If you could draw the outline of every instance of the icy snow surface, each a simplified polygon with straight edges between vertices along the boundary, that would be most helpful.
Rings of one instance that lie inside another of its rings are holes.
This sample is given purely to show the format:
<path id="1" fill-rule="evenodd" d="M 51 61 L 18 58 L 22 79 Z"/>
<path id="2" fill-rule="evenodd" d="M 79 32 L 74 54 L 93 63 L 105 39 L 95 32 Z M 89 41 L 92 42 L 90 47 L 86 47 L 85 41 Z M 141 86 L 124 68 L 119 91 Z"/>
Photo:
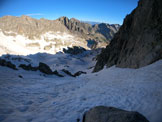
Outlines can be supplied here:
<path id="1" fill-rule="evenodd" d="M 21 69 L 17 71 L 4 67 L 0 66 L 0 122 L 77 122 L 77 118 L 82 118 L 83 113 L 92 107 L 99 105 L 111 106 L 133 111 L 137 111 L 141 113 L 152 122 L 161 122 L 162 120 L 162 60 L 145 67 L 137 69 L 118 68 L 114 66 L 103 70 L 97 73 L 93 73 L 89 72 L 93 69 L 87 69 L 89 70 L 88 74 L 79 76 L 78 78 L 66 77 L 61 78 L 56 76 L 44 75 L 39 72 L 29 71 L 25 71 Z M 76 66 L 71 64 L 70 66 L 76 68 Z M 72 62 L 70 60 L 64 64 Z M 53 63 L 49 60 L 48 64 Z M 19 78 L 20 74 L 23 78 Z"/>

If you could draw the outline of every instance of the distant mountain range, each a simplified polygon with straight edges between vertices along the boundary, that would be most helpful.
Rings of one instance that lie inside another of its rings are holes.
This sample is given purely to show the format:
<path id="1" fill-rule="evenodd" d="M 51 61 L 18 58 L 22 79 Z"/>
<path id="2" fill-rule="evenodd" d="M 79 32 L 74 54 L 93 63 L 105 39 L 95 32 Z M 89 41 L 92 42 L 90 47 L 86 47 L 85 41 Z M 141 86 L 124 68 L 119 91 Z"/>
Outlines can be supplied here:
<path id="1" fill-rule="evenodd" d="M 69 19 L 66 17 L 61 17 L 55 20 L 39 19 L 40 20 L 36 19 L 24 15 L 20 17 L 10 16 L 5 16 L 0 18 L 0 47 L 1 53 L 3 52 L 7 53 L 26 54 L 41 52 L 54 53 L 61 51 L 65 48 L 69 47 L 78 46 L 82 47 L 86 49 L 102 48 L 109 44 L 115 33 L 119 30 L 120 26 L 121 25 L 115 24 L 111 25 L 103 23 L 99 24 L 92 25 L 84 22 L 80 22 L 80 21 L 74 18 Z M 14 46 L 18 49 L 23 51 L 21 51 L 15 50 Z M 7 43 L 8 45 L 5 44 Z"/>

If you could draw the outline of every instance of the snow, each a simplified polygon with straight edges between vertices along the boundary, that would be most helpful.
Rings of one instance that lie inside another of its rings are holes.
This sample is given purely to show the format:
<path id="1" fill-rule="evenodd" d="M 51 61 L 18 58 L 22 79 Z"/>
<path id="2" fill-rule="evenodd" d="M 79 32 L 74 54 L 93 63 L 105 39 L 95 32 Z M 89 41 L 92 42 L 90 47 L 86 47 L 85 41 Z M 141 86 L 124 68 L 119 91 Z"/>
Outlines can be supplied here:
<path id="1" fill-rule="evenodd" d="M 152 122 L 161 122 L 162 118 L 161 114 L 162 112 L 162 69 L 162 59 L 148 66 L 139 69 L 119 68 L 114 66 L 109 68 L 105 68 L 101 71 L 96 73 L 91 73 L 92 69 L 88 68 L 94 66 L 95 61 L 91 61 L 94 55 L 90 56 L 91 52 L 87 52 L 81 55 L 75 56 L 72 55 L 59 53 L 55 55 L 45 54 L 28 55 L 27 57 L 22 57 L 31 60 L 29 61 L 35 65 L 40 61 L 47 63 L 53 70 L 55 69 L 60 70 L 66 66 L 64 65 L 69 65 L 68 70 L 73 71 L 86 71 L 87 73 L 76 78 L 70 77 L 65 77 L 61 78 L 56 76 L 45 75 L 39 72 L 29 71 L 25 71 L 21 69 L 16 71 L 8 68 L 0 66 L 0 121 L 5 122 L 72 122 L 76 122 L 78 118 L 82 118 L 84 112 L 93 107 L 99 105 L 111 106 L 133 111 L 137 111 L 141 113 Z M 11 60 L 13 63 L 18 64 L 17 60 Z M 23 78 L 19 78 L 20 74 Z M 24 63 L 24 60 L 21 61 Z"/>
<path id="2" fill-rule="evenodd" d="M 72 35 L 67 33 L 53 32 L 46 32 L 46 33 L 41 35 L 40 39 L 35 38 L 34 40 L 29 39 L 23 35 L 19 35 L 13 32 L 10 31 L 6 32 L 8 31 L 4 32 L 10 34 L 10 33 L 14 33 L 16 36 L 9 36 L 4 35 L 4 34 L 0 29 L 0 55 L 7 54 L 25 55 L 40 53 L 44 53 L 55 54 L 58 52 L 63 51 L 63 48 L 67 48 L 68 47 L 84 45 L 86 48 L 86 43 L 84 42 L 78 41 L 75 36 Z M 43 49 L 46 47 L 44 46 L 48 46 L 51 45 L 52 47 L 51 49 L 47 50 Z M 39 45 L 37 46 L 28 46 L 29 44 L 33 44 L 36 43 Z M 60 44 L 57 44 L 58 43 Z"/>

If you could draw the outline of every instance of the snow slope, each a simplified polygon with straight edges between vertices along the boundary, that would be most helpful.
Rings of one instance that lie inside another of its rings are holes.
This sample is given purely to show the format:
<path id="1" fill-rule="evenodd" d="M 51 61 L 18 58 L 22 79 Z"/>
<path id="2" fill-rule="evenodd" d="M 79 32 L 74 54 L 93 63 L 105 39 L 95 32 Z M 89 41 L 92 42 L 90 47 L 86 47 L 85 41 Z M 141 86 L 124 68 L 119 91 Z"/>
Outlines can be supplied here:
<path id="1" fill-rule="evenodd" d="M 76 37 L 68 33 L 54 32 L 47 32 L 40 36 L 42 37 L 38 39 L 39 38 L 32 39 L 32 40 L 28 38 L 23 35 L 18 35 L 17 33 L 11 32 L 4 32 L 8 34 L 13 34 L 16 36 L 6 35 L 0 30 L 0 55 L 7 54 L 25 55 L 40 53 L 44 53 L 55 54 L 58 52 L 63 51 L 63 48 L 71 47 L 76 46 L 81 46 L 87 49 L 89 49 L 87 46 L 87 42 L 82 40 L 78 37 Z"/>
<path id="2" fill-rule="evenodd" d="M 87 66 L 81 65 L 87 70 L 88 74 L 77 77 L 78 78 L 66 77 L 60 78 L 56 76 L 52 76 L 44 75 L 39 72 L 25 71 L 20 69 L 17 71 L 15 71 L 6 67 L 0 67 L 0 121 L 5 122 L 76 122 L 79 117 L 81 119 L 84 112 L 94 106 L 103 105 L 117 107 L 128 110 L 137 111 L 141 113 L 147 117 L 151 122 L 162 122 L 162 115 L 161 117 L 162 110 L 162 74 L 162 60 L 159 61 L 146 67 L 138 69 L 128 69 L 118 68 L 114 66 L 103 70 L 97 73 L 90 73 L 91 69 L 87 69 Z M 61 63 L 57 62 L 60 67 L 69 64 L 71 68 L 76 68 L 75 61 L 70 64 L 71 61 L 72 60 L 67 60 L 67 62 L 63 62 Z M 53 59 L 49 60 L 46 60 L 46 63 L 51 64 Z M 39 55 L 34 59 L 38 59 Z M 33 60 L 32 56 L 28 56 Z M 20 74 L 23 78 L 19 78 Z M 61 58 L 54 61 L 59 61 Z M 75 60 L 78 58 L 71 58 Z"/>

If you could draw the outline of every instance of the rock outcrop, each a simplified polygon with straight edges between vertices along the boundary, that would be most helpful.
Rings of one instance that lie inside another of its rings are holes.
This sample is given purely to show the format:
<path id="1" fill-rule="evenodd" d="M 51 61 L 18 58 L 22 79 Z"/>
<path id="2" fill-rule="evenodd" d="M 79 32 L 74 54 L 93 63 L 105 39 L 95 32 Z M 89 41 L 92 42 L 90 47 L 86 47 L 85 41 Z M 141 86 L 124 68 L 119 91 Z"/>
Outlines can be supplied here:
<path id="1" fill-rule="evenodd" d="M 49 74 L 53 74 L 52 70 L 50 68 L 47 64 L 40 62 L 38 68 L 42 73 Z"/>
<path id="2" fill-rule="evenodd" d="M 15 70 L 17 70 L 16 65 L 11 63 L 10 61 L 6 61 L 6 60 L 0 58 L 0 66 L 5 66 Z"/>
<path id="3" fill-rule="evenodd" d="M 86 72 L 80 71 L 77 72 L 73 74 L 69 71 L 65 69 L 62 69 L 63 72 L 72 77 L 76 77 L 81 75 L 84 74 L 88 74 Z"/>
<path id="4" fill-rule="evenodd" d="M 69 46 L 68 49 L 65 49 L 64 47 L 63 52 L 66 53 L 74 55 L 80 54 L 84 52 L 85 51 L 87 50 L 81 47 L 77 47 L 75 46 L 71 48 Z"/>
<path id="5" fill-rule="evenodd" d="M 110 44 L 101 53 L 98 57 L 97 59 L 97 63 L 94 69 L 94 72 L 101 70 L 106 64 L 109 67 L 113 65 L 120 67 L 139 68 L 145 66 L 154 62 L 162 58 L 162 5 L 162 1 L 160 0 L 140 0 L 138 4 L 138 7 L 134 10 L 133 10 L 131 14 L 126 16 L 126 17 L 123 24 L 120 29 L 115 35 Z"/>
<path id="6" fill-rule="evenodd" d="M 32 67 L 31 64 L 27 65 L 23 64 L 20 64 L 19 67 L 25 70 L 30 71 L 37 71 L 38 69 L 38 67 Z"/>
<path id="7" fill-rule="evenodd" d="M 83 121 L 81 122 L 149 122 L 144 116 L 137 112 L 135 112 L 127 111 L 116 108 L 110 107 L 98 106 L 96 107 L 95 107 L 91 109 L 87 112 L 85 113 L 83 117 Z"/>
<path id="8" fill-rule="evenodd" d="M 56 75 L 60 77 L 65 77 L 63 75 L 59 74 L 57 70 L 56 69 L 53 73 L 52 71 L 48 65 L 44 63 L 40 62 L 38 67 L 34 67 L 30 64 L 26 65 L 27 64 L 20 64 L 19 67 L 25 70 L 30 71 L 35 71 L 39 70 L 41 72 L 45 74 L 52 75 Z"/>

